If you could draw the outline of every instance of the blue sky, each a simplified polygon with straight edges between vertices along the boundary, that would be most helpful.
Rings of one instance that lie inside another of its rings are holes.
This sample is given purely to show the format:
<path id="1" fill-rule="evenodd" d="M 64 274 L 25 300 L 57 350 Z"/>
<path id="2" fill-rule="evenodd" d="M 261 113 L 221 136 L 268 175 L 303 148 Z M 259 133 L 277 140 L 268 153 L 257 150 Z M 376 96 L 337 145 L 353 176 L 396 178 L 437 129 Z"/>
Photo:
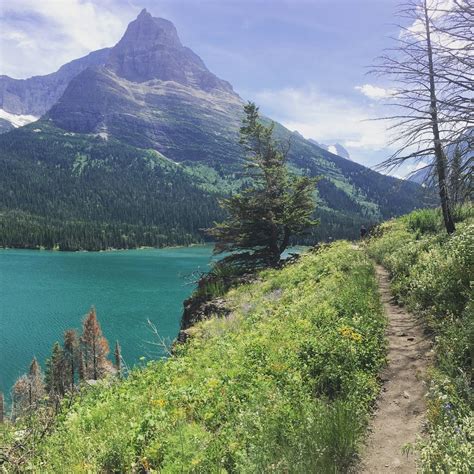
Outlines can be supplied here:
<path id="1" fill-rule="evenodd" d="M 366 74 L 367 67 L 390 43 L 389 36 L 398 36 L 394 15 L 399 0 L 129 0 L 16 0 L 0 2 L 0 73 L 20 78 L 52 72 L 68 61 L 105 46 L 111 46 L 119 40 L 129 22 L 145 7 L 153 14 L 173 21 L 183 42 L 201 56 L 211 71 L 232 83 L 235 89 L 243 98 L 255 100 L 264 113 L 306 136 L 324 143 L 341 142 L 355 160 L 371 167 L 391 154 L 386 145 L 389 140 L 385 122 L 369 120 L 385 115 L 384 99 L 390 86 Z"/>

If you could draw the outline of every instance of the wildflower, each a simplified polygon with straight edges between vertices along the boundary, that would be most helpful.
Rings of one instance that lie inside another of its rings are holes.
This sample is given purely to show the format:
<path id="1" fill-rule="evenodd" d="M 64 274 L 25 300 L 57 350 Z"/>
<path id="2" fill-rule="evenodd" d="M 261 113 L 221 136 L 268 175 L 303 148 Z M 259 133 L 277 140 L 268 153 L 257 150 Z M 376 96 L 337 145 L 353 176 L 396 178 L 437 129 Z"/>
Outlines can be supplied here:
<path id="1" fill-rule="evenodd" d="M 212 388 L 216 388 L 219 384 L 219 380 L 212 378 L 207 382 L 208 386 L 212 389 Z"/>
<path id="2" fill-rule="evenodd" d="M 347 326 L 343 326 L 339 328 L 339 332 L 340 334 L 343 338 L 351 340 L 359 344 L 362 340 L 362 336 L 357 332 L 351 328 Z"/>
<path id="3" fill-rule="evenodd" d="M 154 406 L 158 406 L 162 408 L 166 405 L 166 401 L 162 399 L 158 399 L 156 400 L 152 400 L 152 402 L 151 402 Z"/>

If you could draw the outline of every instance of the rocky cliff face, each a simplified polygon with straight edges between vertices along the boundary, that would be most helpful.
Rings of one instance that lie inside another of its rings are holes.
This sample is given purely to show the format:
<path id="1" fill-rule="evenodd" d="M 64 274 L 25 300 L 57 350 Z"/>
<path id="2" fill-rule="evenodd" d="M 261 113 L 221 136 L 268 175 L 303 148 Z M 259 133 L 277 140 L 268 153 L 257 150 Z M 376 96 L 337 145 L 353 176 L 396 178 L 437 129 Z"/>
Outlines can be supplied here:
<path id="1" fill-rule="evenodd" d="M 0 77 L 0 108 L 11 114 L 20 115 L 30 115 L 39 117 L 46 113 L 60 98 L 71 80 L 81 72 L 91 66 L 97 66 L 105 63 L 109 53 L 109 48 L 93 52 L 82 58 L 80 58 L 62 66 L 57 72 L 43 76 L 37 76 L 27 79 L 22 80 L 14 79 L 4 75 Z"/>
<path id="2" fill-rule="evenodd" d="M 219 90 L 232 93 L 232 87 L 229 83 L 218 78 L 209 71 L 201 59 L 192 51 L 182 45 L 175 27 L 170 21 L 160 18 L 154 18 L 144 8 L 136 20 L 130 23 L 124 35 L 117 45 L 111 50 L 106 66 L 109 70 L 114 71 L 118 76 L 129 81 L 141 83 L 155 79 L 174 82 L 206 91 Z"/>
<path id="3" fill-rule="evenodd" d="M 222 154 L 225 149 L 240 153 L 237 139 L 242 106 L 242 100 L 233 90 L 230 84 L 211 73 L 200 58 L 189 49 L 183 46 L 172 22 L 159 18 L 154 18 L 144 9 L 128 27 L 122 39 L 110 51 L 105 65 L 86 69 L 72 80 L 61 98 L 48 114 L 55 124 L 66 130 L 81 133 L 97 133 L 105 137 L 112 136 L 138 147 L 154 148 L 175 161 L 203 161 Z"/>

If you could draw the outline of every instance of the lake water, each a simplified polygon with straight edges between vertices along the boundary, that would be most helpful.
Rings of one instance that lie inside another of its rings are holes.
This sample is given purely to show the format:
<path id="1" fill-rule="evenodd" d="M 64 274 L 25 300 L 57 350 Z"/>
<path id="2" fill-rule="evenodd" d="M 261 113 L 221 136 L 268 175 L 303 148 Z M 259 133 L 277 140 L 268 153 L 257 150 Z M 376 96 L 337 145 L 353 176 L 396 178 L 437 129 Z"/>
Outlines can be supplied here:
<path id="1" fill-rule="evenodd" d="M 172 339 L 177 335 L 182 311 L 182 302 L 192 291 L 190 274 L 197 270 L 207 271 L 213 247 L 207 246 L 196 247 L 122 251 L 95 253 L 77 253 L 27 250 L 0 250 L 0 390 L 7 394 L 16 378 L 27 370 L 34 354 L 42 364 L 49 355 L 53 343 L 57 340 L 61 341 L 63 332 L 69 328 L 80 328 L 82 319 L 93 304 L 96 308 L 98 317 L 104 334 L 109 341 L 112 352 L 116 339 L 121 343 L 123 359 L 130 365 L 137 363 L 141 357 L 154 358 L 160 355 L 159 350 L 148 342 L 154 340 L 146 319 L 154 322 L 162 337 Z"/>

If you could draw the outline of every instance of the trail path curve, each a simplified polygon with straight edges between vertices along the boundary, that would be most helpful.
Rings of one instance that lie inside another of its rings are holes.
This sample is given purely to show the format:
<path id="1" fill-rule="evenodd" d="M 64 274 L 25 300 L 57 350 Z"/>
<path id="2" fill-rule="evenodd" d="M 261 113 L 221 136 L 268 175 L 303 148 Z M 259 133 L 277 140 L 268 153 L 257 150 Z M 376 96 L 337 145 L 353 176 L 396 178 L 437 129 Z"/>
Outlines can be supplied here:
<path id="1" fill-rule="evenodd" d="M 424 419 L 426 387 L 423 382 L 430 359 L 431 342 L 424 333 L 422 325 L 415 316 L 393 302 L 390 292 L 390 284 L 388 272 L 380 266 L 376 266 L 376 273 L 383 303 L 389 323 L 387 328 L 388 350 L 387 365 L 382 374 L 383 384 L 376 411 L 370 426 L 370 432 L 358 472 L 371 474 L 392 473 L 416 473 L 416 460 L 414 454 L 404 455 L 401 449 L 408 443 L 413 443 L 422 432 Z"/>

